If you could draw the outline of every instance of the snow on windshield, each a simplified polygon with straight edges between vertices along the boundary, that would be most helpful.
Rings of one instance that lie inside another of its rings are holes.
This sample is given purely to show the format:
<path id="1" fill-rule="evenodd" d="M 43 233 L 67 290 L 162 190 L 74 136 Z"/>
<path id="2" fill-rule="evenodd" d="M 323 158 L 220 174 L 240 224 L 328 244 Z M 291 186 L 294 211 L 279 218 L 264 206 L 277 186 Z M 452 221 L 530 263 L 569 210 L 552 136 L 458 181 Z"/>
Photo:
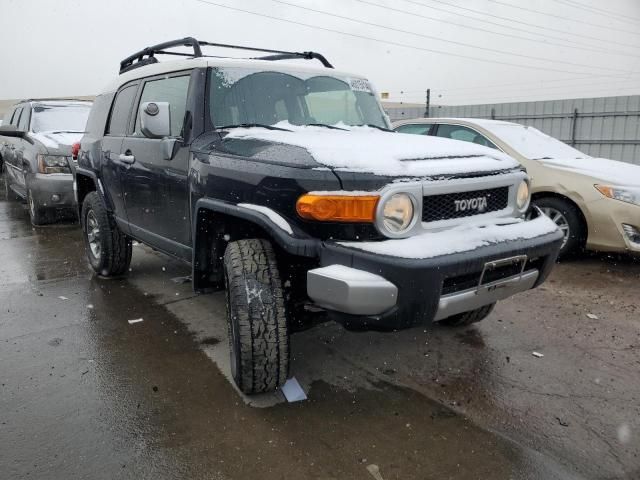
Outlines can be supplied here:
<path id="1" fill-rule="evenodd" d="M 568 158 L 572 159 L 579 158 L 587 158 L 587 155 L 544 133 L 532 127 L 512 124 L 487 123 L 482 126 L 490 131 L 523 156 L 530 159 L 557 158 Z"/>
<path id="2" fill-rule="evenodd" d="M 315 126 L 302 126 L 283 121 L 273 125 L 284 130 L 270 130 L 258 127 L 230 129 L 224 140 L 245 138 L 299 146 L 306 149 L 317 162 L 329 167 L 344 171 L 373 173 L 379 175 L 398 177 L 405 177 L 433 176 L 474 172 L 487 172 L 519 167 L 518 163 L 509 156 L 494 149 L 474 144 L 436 137 L 428 137 L 416 135 L 405 135 L 369 127 L 355 127 L 340 123 L 331 125 L 337 129 Z"/>
<path id="3" fill-rule="evenodd" d="M 83 132 L 85 129 L 90 109 L 90 104 L 71 104 L 65 105 L 62 104 L 58 105 L 36 105 L 33 110 L 34 112 L 31 121 L 31 131 L 35 133 L 44 132 L 60 131 L 65 132 Z"/>

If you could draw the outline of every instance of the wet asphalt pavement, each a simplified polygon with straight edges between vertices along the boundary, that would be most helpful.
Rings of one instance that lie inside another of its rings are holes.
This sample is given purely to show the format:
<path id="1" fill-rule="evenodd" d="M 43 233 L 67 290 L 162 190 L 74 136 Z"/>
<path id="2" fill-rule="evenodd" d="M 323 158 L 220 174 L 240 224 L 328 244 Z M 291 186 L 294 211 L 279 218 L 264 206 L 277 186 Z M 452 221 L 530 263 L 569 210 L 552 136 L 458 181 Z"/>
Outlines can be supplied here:
<path id="1" fill-rule="evenodd" d="M 435 327 L 391 333 L 353 333 L 329 322 L 292 336 L 292 372 L 304 387 L 310 399 L 287 405 L 279 394 L 245 398 L 230 383 L 223 293 L 196 296 L 180 278 L 189 274 L 189 267 L 137 244 L 128 278 L 107 281 L 93 275 L 86 262 L 79 227 L 68 224 L 32 229 L 24 205 L 0 198 L 0 479 L 298 479 L 372 479 L 376 465 L 382 479 L 491 479 L 640 478 L 640 263 L 630 259 L 591 255 L 559 265 L 545 286 L 501 303 L 486 321 L 461 331 Z"/>

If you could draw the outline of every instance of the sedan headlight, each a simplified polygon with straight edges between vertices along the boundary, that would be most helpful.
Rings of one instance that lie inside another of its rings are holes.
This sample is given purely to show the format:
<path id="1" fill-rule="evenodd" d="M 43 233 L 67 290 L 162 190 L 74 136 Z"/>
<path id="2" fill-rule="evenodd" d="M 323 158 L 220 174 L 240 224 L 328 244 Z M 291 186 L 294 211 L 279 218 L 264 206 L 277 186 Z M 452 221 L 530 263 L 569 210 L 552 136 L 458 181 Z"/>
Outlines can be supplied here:
<path id="1" fill-rule="evenodd" d="M 41 154 L 37 156 L 38 162 L 38 172 L 46 174 L 57 173 L 71 173 L 69 161 L 70 157 L 65 156 L 51 155 L 43 155 Z"/>
<path id="2" fill-rule="evenodd" d="M 395 193 L 384 200 L 379 211 L 382 213 L 382 225 L 385 230 L 393 235 L 397 235 L 401 234 L 407 230 L 413 225 L 415 212 L 414 202 L 411 196 L 406 193 Z"/>
<path id="3" fill-rule="evenodd" d="M 526 180 L 522 180 L 518 188 L 516 198 L 516 202 L 518 209 L 524 211 L 528 207 L 530 200 L 530 191 L 529 184 Z"/>
<path id="4" fill-rule="evenodd" d="M 640 189 L 636 188 L 623 187 L 602 185 L 595 185 L 595 188 L 602 194 L 607 197 L 624 202 L 633 204 L 640 205 Z"/>

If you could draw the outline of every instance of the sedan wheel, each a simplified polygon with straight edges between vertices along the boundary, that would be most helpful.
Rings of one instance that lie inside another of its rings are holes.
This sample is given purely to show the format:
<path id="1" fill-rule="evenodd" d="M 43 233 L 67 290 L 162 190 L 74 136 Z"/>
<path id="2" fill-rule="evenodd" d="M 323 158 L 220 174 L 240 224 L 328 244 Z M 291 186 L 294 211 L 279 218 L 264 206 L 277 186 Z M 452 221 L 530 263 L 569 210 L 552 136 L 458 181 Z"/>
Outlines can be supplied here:
<path id="1" fill-rule="evenodd" d="M 569 223 L 566 218 L 561 211 L 551 207 L 542 207 L 541 211 L 555 223 L 563 233 L 563 240 L 561 248 L 565 247 L 570 238 L 571 234 Z"/>
<path id="2" fill-rule="evenodd" d="M 542 212 L 556 224 L 563 234 L 563 238 L 559 255 L 565 257 L 573 253 L 576 253 L 584 249 L 588 232 L 583 217 L 576 205 L 565 199 L 557 197 L 542 197 L 534 200 L 533 204 L 539 208 Z"/>

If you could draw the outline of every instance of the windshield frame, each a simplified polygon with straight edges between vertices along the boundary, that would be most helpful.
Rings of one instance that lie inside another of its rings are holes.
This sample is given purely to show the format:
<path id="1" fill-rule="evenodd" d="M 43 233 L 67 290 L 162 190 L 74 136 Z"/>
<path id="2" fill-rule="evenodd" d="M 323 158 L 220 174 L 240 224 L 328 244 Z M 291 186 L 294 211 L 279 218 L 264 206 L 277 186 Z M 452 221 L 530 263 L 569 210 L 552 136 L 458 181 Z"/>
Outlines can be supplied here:
<path id="1" fill-rule="evenodd" d="M 375 104 L 376 116 L 379 116 L 379 122 L 383 128 L 391 128 L 391 122 L 379 99 L 378 93 L 373 85 L 366 78 L 359 76 L 353 76 L 343 73 L 337 74 L 331 70 L 321 72 L 316 70 L 310 71 L 300 69 L 274 68 L 235 66 L 214 66 L 207 67 L 207 76 L 205 94 L 205 112 L 207 130 L 216 130 L 229 123 L 222 121 L 216 126 L 215 111 L 215 95 L 213 91 L 215 87 L 215 71 L 242 71 L 243 75 L 239 75 L 233 83 L 257 73 L 267 73 L 289 75 L 304 82 L 314 78 L 327 77 L 343 82 L 349 87 L 346 91 L 358 92 L 353 87 L 351 80 L 358 82 L 364 82 L 369 89 L 369 93 Z M 245 122 L 245 118 L 236 123 L 266 123 L 264 122 Z M 372 118 L 365 117 L 363 123 L 371 123 Z M 269 125 L 274 125 L 283 120 L 276 120 Z M 314 122 L 299 124 L 303 126 Z M 285 120 L 290 122 L 290 118 Z"/>

